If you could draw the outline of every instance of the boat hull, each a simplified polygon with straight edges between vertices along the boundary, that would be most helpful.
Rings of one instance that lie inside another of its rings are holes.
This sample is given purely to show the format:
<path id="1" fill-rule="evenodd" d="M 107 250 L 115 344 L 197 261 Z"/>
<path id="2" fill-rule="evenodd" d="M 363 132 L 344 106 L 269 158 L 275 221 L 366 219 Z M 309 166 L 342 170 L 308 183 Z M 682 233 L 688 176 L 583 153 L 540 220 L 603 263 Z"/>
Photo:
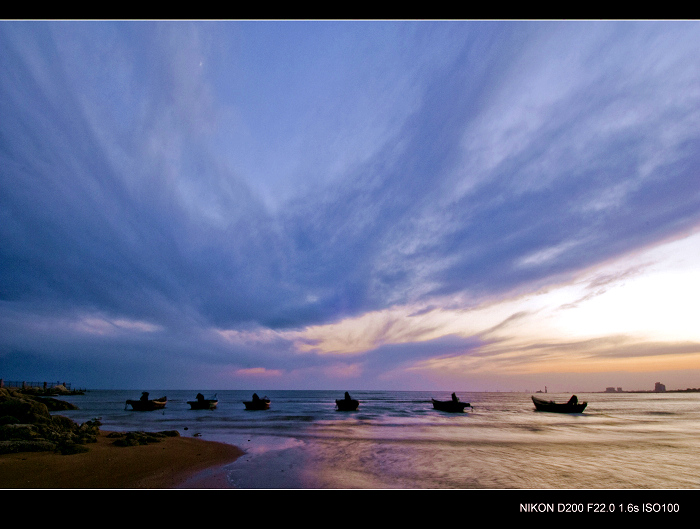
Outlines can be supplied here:
<path id="1" fill-rule="evenodd" d="M 218 400 L 205 400 L 203 401 L 188 401 L 188 403 L 191 407 L 192 410 L 200 410 L 205 409 L 203 410 L 215 409 L 218 404 Z"/>
<path id="2" fill-rule="evenodd" d="M 359 401 L 352 399 L 348 400 L 344 399 L 336 399 L 336 405 L 338 411 L 356 411 L 359 406 Z"/>
<path id="3" fill-rule="evenodd" d="M 452 400 L 446 401 L 440 401 L 432 399 L 433 406 L 436 410 L 448 412 L 453 413 L 459 413 L 464 412 L 465 408 L 471 407 L 470 403 L 466 403 Z"/>
<path id="4" fill-rule="evenodd" d="M 139 399 L 140 400 L 127 400 L 126 405 L 132 407 L 133 411 L 153 411 L 157 410 L 164 409 L 167 403 L 167 397 L 163 397 L 158 399 L 144 401 Z"/>
<path id="5" fill-rule="evenodd" d="M 556 413 L 582 413 L 585 409 L 587 405 L 587 402 L 583 402 L 575 404 L 563 403 L 556 403 L 553 401 L 548 401 L 534 397 L 531 397 L 537 411 L 551 412 Z"/>
<path id="6" fill-rule="evenodd" d="M 266 410 L 270 408 L 270 400 L 262 399 L 258 401 L 243 401 L 245 406 L 246 410 Z"/>

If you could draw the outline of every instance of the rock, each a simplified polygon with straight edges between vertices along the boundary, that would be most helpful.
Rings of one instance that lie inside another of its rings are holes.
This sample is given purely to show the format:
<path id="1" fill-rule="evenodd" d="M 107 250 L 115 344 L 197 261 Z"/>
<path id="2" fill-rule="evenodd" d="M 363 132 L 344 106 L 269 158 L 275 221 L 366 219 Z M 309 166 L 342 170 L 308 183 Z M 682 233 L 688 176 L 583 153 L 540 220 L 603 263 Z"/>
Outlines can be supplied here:
<path id="1" fill-rule="evenodd" d="M 113 442 L 114 445 L 119 446 L 130 446 L 143 445 L 151 443 L 160 442 L 163 436 L 157 433 L 152 433 L 136 431 L 128 432 L 122 437 Z"/>
<path id="2" fill-rule="evenodd" d="M 37 438 L 39 435 L 35 426 L 30 424 L 24 424 L 17 423 L 13 424 L 7 424 L 0 427 L 0 440 L 4 441 L 17 440 L 31 440 Z"/>
<path id="3" fill-rule="evenodd" d="M 64 455 L 68 455 L 87 452 L 90 449 L 82 444 L 77 443 L 67 440 L 57 445 L 57 449 Z"/>
<path id="4" fill-rule="evenodd" d="M 85 444 L 96 442 L 100 424 L 99 421 L 89 421 L 80 425 L 66 417 L 58 415 L 52 416 L 46 404 L 37 398 L 18 391 L 10 391 L 5 388 L 0 388 L 0 453 L 32 451 L 59 451 L 63 454 L 72 454 L 87 451 Z M 62 402 L 49 398 L 51 407 Z"/>
<path id="5" fill-rule="evenodd" d="M 180 435 L 179 431 L 175 430 L 169 430 L 167 431 L 163 431 L 159 432 L 161 435 L 169 437 L 179 437 Z"/>
<path id="6" fill-rule="evenodd" d="M 48 410 L 76 409 L 72 405 L 59 400 L 29 395 L 25 392 L 11 391 L 5 388 L 0 388 L 0 453 L 10 453 L 36 451 L 57 451 L 65 455 L 81 453 L 88 450 L 87 444 L 96 442 L 101 424 L 99 420 L 88 421 L 79 425 L 70 419 L 60 415 L 51 415 Z M 116 440 L 112 443 L 118 446 L 134 446 L 160 442 L 163 438 L 181 435 L 176 429 L 154 433 L 144 432 L 111 433 L 107 436 Z"/>
<path id="7" fill-rule="evenodd" d="M 110 434 L 109 437 L 117 437 L 117 439 L 112 443 L 117 446 L 134 446 L 160 442 L 164 437 L 172 437 L 180 435 L 178 431 L 175 430 L 156 432 L 147 432 L 137 431 L 127 432 L 123 434 Z"/>
<path id="8" fill-rule="evenodd" d="M 48 397 L 33 397 L 39 402 L 45 404 L 50 412 L 70 410 L 75 410 L 79 409 L 77 406 L 71 403 L 57 399 Z"/>
<path id="9" fill-rule="evenodd" d="M 56 444 L 46 440 L 41 439 L 39 440 L 18 440 L 0 441 L 0 454 L 11 453 L 29 452 L 48 451 L 52 451 L 56 450 Z"/>
<path id="10" fill-rule="evenodd" d="M 16 394 L 5 396 L 0 393 L 0 417 L 7 416 L 15 417 L 21 423 L 51 422 L 51 416 L 46 405 L 37 401 L 30 397 L 15 393 Z"/>

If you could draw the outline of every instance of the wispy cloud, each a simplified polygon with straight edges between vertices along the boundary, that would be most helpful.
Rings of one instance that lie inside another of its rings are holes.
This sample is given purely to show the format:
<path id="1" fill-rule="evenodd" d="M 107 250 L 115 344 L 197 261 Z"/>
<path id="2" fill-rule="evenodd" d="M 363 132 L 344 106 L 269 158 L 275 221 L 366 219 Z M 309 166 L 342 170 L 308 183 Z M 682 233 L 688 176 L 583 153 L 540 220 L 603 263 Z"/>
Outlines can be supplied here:
<path id="1" fill-rule="evenodd" d="M 240 382 L 250 370 L 289 374 L 347 373 L 382 381 L 383 372 L 398 377 L 411 357 L 432 365 L 430 347 L 436 347 L 436 362 L 468 357 L 531 335 L 532 343 L 574 343 L 664 327 L 668 331 L 654 343 L 695 343 L 686 318 L 647 317 L 630 304 L 629 318 L 614 317 L 602 305 L 658 295 L 664 306 L 681 303 L 658 284 L 662 278 L 677 286 L 692 280 L 694 267 L 656 274 L 655 260 L 632 262 L 629 256 L 688 233 L 700 223 L 700 190 L 696 176 L 700 85 L 696 22 L 34 22 L 0 22 L 0 319 L 3 328 L 0 355 L 48 357 L 57 340 L 46 332 L 31 336 L 30 328 L 67 328 L 64 351 L 96 344 L 113 363 L 115 347 L 137 352 L 147 346 L 203 367 L 226 365 Z M 513 352 L 501 357 L 516 365 L 528 359 Z M 638 295 L 619 287 L 628 282 L 640 286 Z"/>

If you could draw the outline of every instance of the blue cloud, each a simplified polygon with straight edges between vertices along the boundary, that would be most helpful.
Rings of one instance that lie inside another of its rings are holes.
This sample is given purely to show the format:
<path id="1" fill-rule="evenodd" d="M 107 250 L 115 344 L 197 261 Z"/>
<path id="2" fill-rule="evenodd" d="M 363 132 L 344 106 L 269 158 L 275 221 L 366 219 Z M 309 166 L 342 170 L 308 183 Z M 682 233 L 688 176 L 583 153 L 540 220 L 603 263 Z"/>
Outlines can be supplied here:
<path id="1" fill-rule="evenodd" d="M 539 285 L 686 230 L 700 222 L 697 168 L 697 41 L 695 23 L 128 23 L 2 22 L 0 28 L 0 311 L 38 315 L 96 313 L 149 322 L 170 330 L 259 326 L 280 329 L 334 321 L 373 310 L 454 294 L 497 295 L 525 285 Z M 291 369 L 295 361 L 280 354 L 272 360 Z M 248 353 L 240 349 L 231 354 L 243 364 Z M 4 351 L 19 350 L 6 339 Z"/>

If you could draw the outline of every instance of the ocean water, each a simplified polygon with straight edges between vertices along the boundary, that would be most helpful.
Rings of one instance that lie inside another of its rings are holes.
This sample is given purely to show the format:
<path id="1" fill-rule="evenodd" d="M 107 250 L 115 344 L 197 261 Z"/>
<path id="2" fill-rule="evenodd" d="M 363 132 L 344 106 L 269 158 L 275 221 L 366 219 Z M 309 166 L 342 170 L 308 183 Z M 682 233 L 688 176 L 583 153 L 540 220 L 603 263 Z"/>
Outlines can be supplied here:
<path id="1" fill-rule="evenodd" d="M 214 410 L 191 410 L 186 401 L 194 399 L 197 391 L 149 390 L 152 399 L 167 395 L 168 405 L 163 411 L 137 412 L 125 409 L 125 400 L 139 398 L 140 391 L 91 390 L 84 395 L 64 397 L 81 409 L 59 413 L 79 422 L 100 418 L 103 430 L 130 431 L 178 430 L 182 435 L 233 444 L 244 450 L 246 454 L 225 468 L 230 488 L 261 489 L 692 489 L 700 487 L 700 393 L 600 393 L 578 394 L 579 400 L 589 402 L 583 414 L 557 414 L 535 411 L 529 393 L 458 393 L 460 400 L 471 403 L 474 409 L 460 415 L 433 410 L 430 398 L 449 400 L 449 392 L 351 391 L 351 395 L 362 403 L 356 412 L 336 412 L 334 399 L 343 397 L 343 391 L 256 391 L 272 399 L 269 411 L 246 411 L 242 401 L 251 399 L 252 391 L 218 391 L 219 406 Z M 570 394 L 549 394 L 549 398 L 566 401 Z"/>

